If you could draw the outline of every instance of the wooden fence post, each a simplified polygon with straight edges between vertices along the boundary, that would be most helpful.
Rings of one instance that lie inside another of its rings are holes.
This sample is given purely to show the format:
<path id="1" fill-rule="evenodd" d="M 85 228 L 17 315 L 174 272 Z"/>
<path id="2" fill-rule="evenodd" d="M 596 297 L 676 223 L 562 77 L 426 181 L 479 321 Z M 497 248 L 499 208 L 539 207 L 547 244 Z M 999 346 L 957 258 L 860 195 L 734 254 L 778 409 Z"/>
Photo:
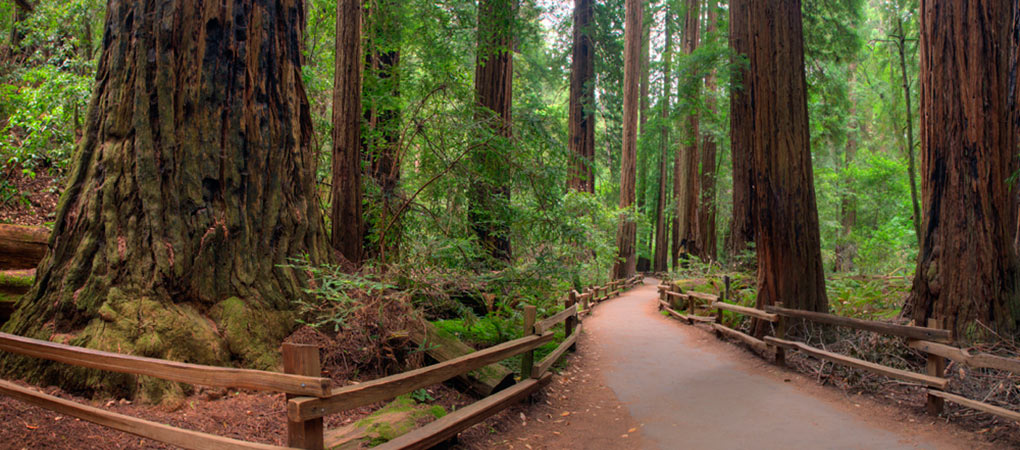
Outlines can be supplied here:
<path id="1" fill-rule="evenodd" d="M 318 377 L 321 376 L 321 370 L 318 346 L 302 344 L 284 343 L 282 347 L 282 353 L 285 373 Z M 323 419 L 319 418 L 295 422 L 288 419 L 288 446 L 295 448 L 314 450 L 322 450 L 324 446 L 324 436 Z M 287 394 L 288 400 L 297 396 Z"/>
<path id="2" fill-rule="evenodd" d="M 589 304 L 590 304 L 589 300 L 592 295 L 590 290 L 586 290 L 584 294 L 585 294 L 582 298 L 582 310 L 583 310 L 590 314 L 589 308 Z"/>
<path id="3" fill-rule="evenodd" d="M 775 334 L 777 339 L 786 339 L 787 318 L 785 316 L 779 315 L 776 323 Z M 781 346 L 775 346 L 775 360 L 776 364 L 782 367 L 786 367 L 785 354 L 785 348 Z M 778 307 L 782 307 L 782 302 L 778 302 L 774 304 Z"/>
<path id="4" fill-rule="evenodd" d="M 926 368 L 928 376 L 945 377 L 946 361 L 944 357 L 935 355 L 929 353 L 927 356 Z M 928 393 L 927 398 L 926 407 L 928 415 L 937 416 L 943 412 L 944 406 L 944 399 Z M 943 321 L 940 319 L 933 319 L 929 318 L 927 323 L 928 328 L 943 329 Z"/>
<path id="5" fill-rule="evenodd" d="M 523 336 L 534 334 L 534 329 L 537 313 L 536 305 L 524 305 L 524 323 Z M 530 350 L 522 354 L 521 371 L 521 376 L 522 380 L 528 377 L 533 377 L 532 373 L 534 364 L 534 351 Z"/>
<path id="6" fill-rule="evenodd" d="M 576 315 L 567 317 L 565 321 L 565 338 L 572 335 L 576 326 L 577 320 L 577 316 Z M 576 307 L 578 294 L 576 290 L 571 290 L 566 301 L 566 309 L 573 309 L 576 313 L 577 305 Z M 576 351 L 576 343 L 570 346 L 570 351 Z"/>
<path id="7" fill-rule="evenodd" d="M 724 285 L 724 290 L 721 297 L 719 301 L 722 302 L 726 302 L 729 298 L 729 293 L 731 280 L 728 275 L 723 277 Z M 715 323 L 722 325 L 723 323 L 723 310 L 720 308 L 716 308 L 716 312 Z M 718 338 L 722 338 L 722 332 L 716 329 L 716 334 Z"/>

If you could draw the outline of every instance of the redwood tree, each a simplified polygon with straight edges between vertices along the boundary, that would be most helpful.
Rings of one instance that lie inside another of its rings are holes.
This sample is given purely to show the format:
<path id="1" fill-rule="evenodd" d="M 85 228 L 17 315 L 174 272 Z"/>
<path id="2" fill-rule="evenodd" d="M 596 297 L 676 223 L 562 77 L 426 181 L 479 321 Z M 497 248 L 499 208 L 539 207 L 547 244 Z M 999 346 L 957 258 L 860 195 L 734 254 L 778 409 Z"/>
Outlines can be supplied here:
<path id="1" fill-rule="evenodd" d="M 105 37 L 85 130 L 57 212 L 49 253 L 39 266 L 35 284 L 2 331 L 92 348 L 212 365 L 242 364 L 265 369 L 277 366 L 280 342 L 294 328 L 294 301 L 304 297 L 304 274 L 285 266 L 291 259 L 307 255 L 313 263 L 325 261 L 329 250 L 315 187 L 316 157 L 310 145 L 312 126 L 302 79 L 300 50 L 304 18 L 303 2 L 295 0 L 160 3 L 110 0 L 105 18 Z M 127 375 L 84 376 L 76 369 L 7 358 L 0 367 L 71 388 L 101 385 L 135 388 Z M 154 400 L 178 384 L 143 381 L 142 392 Z"/>
<path id="2" fill-rule="evenodd" d="M 513 32 L 516 9 L 516 0 L 480 0 L 479 5 L 475 82 L 476 100 L 479 106 L 478 119 L 489 126 L 493 135 L 500 139 L 486 139 L 487 143 L 472 155 L 475 164 L 480 170 L 481 174 L 472 184 L 469 195 L 471 202 L 469 220 L 482 246 L 489 255 L 498 260 L 509 261 L 511 254 L 508 225 L 498 212 L 510 202 L 510 190 L 501 177 L 504 173 L 506 141 L 511 135 L 512 78 L 513 72 Z"/>
<path id="3" fill-rule="evenodd" d="M 570 187 L 578 191 L 594 193 L 594 178 L 593 174 L 595 131 L 594 86 L 594 48 L 591 36 L 593 20 L 592 0 L 575 0 L 572 57 L 569 103 L 569 145 L 571 153 L 571 171 L 568 183 Z"/>
<path id="4" fill-rule="evenodd" d="M 703 133 L 700 155 L 700 183 L 698 209 L 698 239 L 696 247 L 700 258 L 705 261 L 714 261 L 717 257 L 716 217 L 715 193 L 716 187 L 716 168 L 717 146 L 714 136 L 710 133 Z M 715 75 L 715 68 L 705 78 L 705 91 L 707 107 L 712 114 L 716 114 L 716 108 L 713 96 L 716 88 Z M 707 4 L 707 32 L 710 36 L 715 32 L 717 25 L 717 1 L 709 0 Z"/>
<path id="5" fill-rule="evenodd" d="M 903 313 L 923 325 L 931 318 L 945 320 L 944 325 L 965 339 L 976 337 L 986 332 L 977 322 L 998 331 L 1015 331 L 1020 319 L 1017 256 L 1012 243 L 1016 217 L 1013 208 L 1013 191 L 1008 180 L 1016 171 L 1016 141 L 1007 92 L 1016 80 L 1010 72 L 1010 40 L 1008 32 L 1013 12 L 1011 0 L 976 2 L 961 0 L 922 0 L 920 4 L 921 54 L 920 74 L 921 192 L 923 205 L 922 242 L 912 291 Z"/>
<path id="6" fill-rule="evenodd" d="M 332 246 L 354 265 L 361 265 L 363 254 L 363 237 L 365 228 L 362 207 L 361 165 L 362 153 L 361 129 L 362 113 L 361 97 L 362 89 L 361 69 L 363 64 L 361 48 L 362 0 L 338 0 L 336 23 L 336 45 L 333 105 L 332 215 Z"/>
<path id="7" fill-rule="evenodd" d="M 763 0 L 751 2 L 749 12 L 750 34 L 750 79 L 753 98 L 754 132 L 752 150 L 754 170 L 756 234 L 758 262 L 758 307 L 783 302 L 786 307 L 824 312 L 828 309 L 821 255 L 819 229 L 811 161 L 803 46 L 801 7 L 799 0 Z"/>
<path id="8" fill-rule="evenodd" d="M 625 0 L 625 9 L 624 79 L 623 88 L 624 93 L 623 118 L 623 136 L 620 193 L 620 209 L 631 209 L 635 201 L 636 154 L 639 101 L 640 57 L 641 44 L 642 14 L 641 2 L 637 0 Z M 621 217 L 616 240 L 619 252 L 613 271 L 615 278 L 626 278 L 632 276 L 636 269 L 636 222 L 625 214 Z"/>
<path id="9" fill-rule="evenodd" d="M 729 42 L 730 48 L 735 57 L 736 68 L 732 73 L 730 95 L 730 131 L 733 177 L 732 217 L 725 245 L 727 251 L 731 257 L 739 255 L 754 241 L 755 224 L 754 207 L 754 169 L 751 149 L 754 130 L 753 112 L 751 108 L 751 89 L 749 65 L 743 58 L 748 55 L 750 47 L 749 0 L 731 0 L 729 4 L 730 26 Z"/>
<path id="10" fill-rule="evenodd" d="M 699 254 L 696 245 L 698 241 L 698 201 L 700 197 L 700 186 L 698 174 L 699 157 L 698 152 L 699 124 L 696 112 L 692 106 L 688 113 L 685 131 L 685 145 L 677 155 L 674 166 L 674 197 L 678 213 L 674 219 L 674 230 L 672 254 L 673 266 L 677 267 L 681 254 Z M 689 55 L 694 52 L 698 44 L 700 23 L 699 7 L 701 0 L 686 0 L 686 14 L 683 44 L 685 53 Z"/>
<path id="11" fill-rule="evenodd" d="M 672 56 L 673 22 L 672 12 L 667 2 L 664 21 L 665 35 L 665 47 L 663 53 L 663 90 L 660 105 L 662 122 L 660 132 L 659 176 L 658 199 L 656 208 L 655 243 L 653 269 L 656 273 L 668 270 L 667 264 L 669 251 L 668 230 L 666 223 L 666 213 L 667 191 L 666 187 L 669 150 L 669 131 L 668 120 L 670 113 L 670 99 L 672 82 L 671 75 Z"/>

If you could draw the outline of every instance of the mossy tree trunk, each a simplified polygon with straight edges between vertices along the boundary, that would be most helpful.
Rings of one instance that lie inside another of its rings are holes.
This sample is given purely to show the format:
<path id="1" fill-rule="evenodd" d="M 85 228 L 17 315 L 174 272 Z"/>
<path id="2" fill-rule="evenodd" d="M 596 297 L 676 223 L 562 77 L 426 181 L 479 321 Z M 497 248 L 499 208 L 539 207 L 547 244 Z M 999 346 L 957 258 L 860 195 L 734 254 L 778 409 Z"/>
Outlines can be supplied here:
<path id="1" fill-rule="evenodd" d="M 16 312 L 3 331 L 110 351 L 207 364 L 269 368 L 278 365 L 278 345 L 293 327 L 294 300 L 303 297 L 304 275 L 283 265 L 305 254 L 315 263 L 327 258 L 328 249 L 315 188 L 315 158 L 310 149 L 311 121 L 301 75 L 301 46 L 304 18 L 303 2 L 295 0 L 184 1 L 170 4 L 112 0 L 108 4 L 102 53 L 83 138 L 58 209 L 49 252 L 39 267 L 35 285 L 19 302 Z M 128 378 L 61 368 L 32 360 L 9 357 L 0 366 L 27 376 L 73 388 L 105 386 L 132 391 Z M 167 386 L 153 382 L 144 393 L 157 399 Z"/>

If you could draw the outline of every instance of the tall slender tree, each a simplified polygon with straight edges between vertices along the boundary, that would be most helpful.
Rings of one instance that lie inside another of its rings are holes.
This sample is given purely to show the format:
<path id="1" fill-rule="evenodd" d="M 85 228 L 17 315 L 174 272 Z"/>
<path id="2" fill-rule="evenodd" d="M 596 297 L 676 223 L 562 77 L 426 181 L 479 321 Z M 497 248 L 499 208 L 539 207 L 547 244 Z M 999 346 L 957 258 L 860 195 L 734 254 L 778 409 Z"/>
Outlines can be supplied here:
<path id="1" fill-rule="evenodd" d="M 510 261 L 511 249 L 508 224 L 500 212 L 510 201 L 510 191 L 502 176 L 505 160 L 503 155 L 508 145 L 506 141 L 511 137 L 511 122 L 514 26 L 516 18 L 516 0 L 481 0 L 479 4 L 475 81 L 476 100 L 479 106 L 478 119 L 488 124 L 493 134 L 500 139 L 486 139 L 488 143 L 473 155 L 474 162 L 482 174 L 471 186 L 469 220 L 483 247 L 490 256 L 497 260 Z"/>
<path id="2" fill-rule="evenodd" d="M 755 200 L 756 238 L 758 261 L 758 307 L 783 302 L 787 307 L 824 312 L 828 307 L 820 249 L 820 238 L 810 149 L 801 8 L 800 0 L 764 0 L 751 2 L 749 11 L 750 35 L 750 79 L 752 83 L 754 128 L 753 144 Z"/>
<path id="3" fill-rule="evenodd" d="M 329 248 L 315 187 L 316 156 L 311 146 L 312 129 L 298 49 L 303 38 L 304 2 L 293 0 L 254 2 L 243 0 L 170 4 L 115 0 L 106 3 L 105 36 L 85 128 L 56 216 L 50 250 L 38 269 L 35 285 L 22 299 L 3 331 L 43 339 L 57 335 L 72 345 L 212 365 L 242 364 L 266 369 L 278 365 L 278 345 L 294 326 L 294 300 L 304 298 L 305 276 L 285 264 L 306 254 L 314 264 L 327 260 Z M 69 376 L 69 368 L 40 364 L 38 359 L 16 363 L 9 358 L 0 367 L 75 389 L 97 382 L 119 390 L 143 388 L 150 399 L 177 387 L 119 375 Z"/>
<path id="4" fill-rule="evenodd" d="M 368 29 L 365 49 L 366 71 L 362 79 L 366 85 L 364 91 L 369 92 L 364 109 L 364 123 L 369 135 L 363 137 L 365 153 L 369 160 L 369 175 L 378 192 L 373 211 L 367 215 L 365 230 L 366 254 L 385 260 L 398 250 L 401 229 L 395 212 L 400 203 L 397 198 L 397 189 L 400 182 L 400 154 L 401 112 L 399 104 L 400 92 L 400 59 L 401 27 L 399 11 L 402 6 L 397 0 L 380 0 L 374 3 L 376 7 L 369 10 L 365 23 Z"/>
<path id="5" fill-rule="evenodd" d="M 930 318 L 940 319 L 963 340 L 985 334 L 983 325 L 1002 332 L 1016 330 L 1020 321 L 1020 292 L 1017 256 L 1012 243 L 1016 218 L 1013 189 L 1007 180 L 1016 172 L 1016 136 L 1009 107 L 1009 88 L 1015 81 L 1015 74 L 1010 74 L 1010 21 L 1013 16 L 1012 1 L 921 0 L 920 5 L 920 44 L 921 190 L 923 205 L 922 242 L 912 291 L 903 313 L 923 325 Z"/>
<path id="6" fill-rule="evenodd" d="M 698 116 L 695 107 L 691 105 L 688 112 L 684 137 L 685 145 L 675 160 L 674 177 L 674 200 L 676 204 L 677 214 L 674 220 L 673 255 L 673 264 L 675 268 L 682 254 L 698 254 L 696 247 L 698 240 L 698 202 L 700 195 L 698 141 L 700 136 Z M 695 51 L 698 45 L 700 26 L 700 0 L 686 0 L 686 12 L 683 44 L 685 53 L 689 55 Z"/>
<path id="7" fill-rule="evenodd" d="M 635 202 L 636 154 L 639 101 L 640 88 L 639 83 L 642 18 L 642 9 L 640 0 L 625 0 L 624 84 L 623 133 L 620 192 L 620 209 L 631 209 Z M 617 234 L 618 259 L 614 266 L 613 274 L 617 278 L 624 278 L 634 275 L 636 268 L 636 223 L 630 215 L 626 213 L 621 218 Z"/>
<path id="8" fill-rule="evenodd" d="M 347 261 L 359 266 L 363 260 L 364 220 L 362 212 L 362 188 L 361 184 L 362 156 L 361 124 L 362 120 L 362 70 L 363 64 L 361 44 L 362 30 L 362 0 L 339 0 L 337 4 L 336 29 L 336 47 L 333 104 L 332 219 L 332 245 Z"/>
<path id="9" fill-rule="evenodd" d="M 665 36 L 662 73 L 663 77 L 663 86 L 660 104 L 662 122 L 660 128 L 659 177 L 658 195 L 655 215 L 656 219 L 655 230 L 655 246 L 653 268 L 654 272 L 663 272 L 667 270 L 669 247 L 666 217 L 667 187 L 666 189 L 669 151 L 669 129 L 668 120 L 670 116 L 670 101 L 672 81 L 671 75 L 673 40 L 673 15 L 668 1 L 665 7 L 665 16 L 664 20 Z"/>
<path id="10" fill-rule="evenodd" d="M 571 75 L 568 119 L 569 127 L 569 143 L 572 159 L 572 166 L 570 175 L 569 186 L 578 191 L 594 193 L 594 177 L 593 173 L 595 134 L 594 75 L 594 48 L 591 36 L 593 23 L 593 0 L 575 0 Z"/>
<path id="11" fill-rule="evenodd" d="M 700 182 L 698 210 L 698 242 L 696 246 L 700 259 L 707 261 L 713 261 L 717 259 L 716 213 L 716 169 L 717 147 L 715 138 L 711 133 L 707 132 L 702 135 L 702 144 L 700 152 Z M 712 116 L 717 112 L 714 97 L 716 88 L 716 71 L 714 67 L 705 77 L 705 87 L 706 105 Z M 713 38 L 717 27 L 717 13 L 718 5 L 715 0 L 707 0 L 707 22 L 706 31 L 709 38 Z"/>
<path id="12" fill-rule="evenodd" d="M 732 216 L 725 246 L 729 255 L 733 257 L 742 254 L 754 240 L 755 226 L 754 203 L 754 170 L 752 152 L 754 125 L 751 97 L 751 88 L 749 66 L 747 58 L 750 47 L 749 0 L 731 0 L 729 4 L 729 45 L 734 58 L 735 69 L 732 73 L 730 92 L 730 130 L 733 189 L 732 198 Z"/>

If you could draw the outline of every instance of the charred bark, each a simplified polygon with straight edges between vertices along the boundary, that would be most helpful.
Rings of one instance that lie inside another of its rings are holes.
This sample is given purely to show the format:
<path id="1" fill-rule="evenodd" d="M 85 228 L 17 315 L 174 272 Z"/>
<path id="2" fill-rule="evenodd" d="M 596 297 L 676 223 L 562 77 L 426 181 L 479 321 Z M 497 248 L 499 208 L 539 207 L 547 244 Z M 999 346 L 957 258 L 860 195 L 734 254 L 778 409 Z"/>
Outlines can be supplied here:
<path id="1" fill-rule="evenodd" d="M 1003 0 L 975 3 L 962 0 L 933 1 L 922 0 L 920 4 L 921 50 L 920 80 L 921 154 L 921 193 L 923 205 L 922 242 L 912 291 L 904 308 L 904 315 L 922 324 L 929 318 L 943 319 L 947 327 L 956 331 L 958 338 L 967 341 L 987 334 L 984 325 L 998 332 L 1009 332 L 1017 329 L 1020 316 L 1017 255 L 1012 244 L 1015 226 L 1014 193 L 1007 180 L 1016 170 L 1016 137 L 1008 102 L 1008 91 L 1015 78 L 1009 71 L 1009 22 L 1013 15 L 1011 0 Z"/>

